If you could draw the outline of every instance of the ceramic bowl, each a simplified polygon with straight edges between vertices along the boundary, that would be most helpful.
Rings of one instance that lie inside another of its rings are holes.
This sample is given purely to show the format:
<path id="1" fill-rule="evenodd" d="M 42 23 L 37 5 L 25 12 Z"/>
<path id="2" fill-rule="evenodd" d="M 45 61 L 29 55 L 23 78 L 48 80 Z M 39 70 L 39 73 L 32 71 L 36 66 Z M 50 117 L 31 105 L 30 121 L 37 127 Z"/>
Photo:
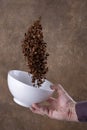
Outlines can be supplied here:
<path id="1" fill-rule="evenodd" d="M 13 100 L 18 104 L 25 107 L 32 107 L 30 106 L 34 103 L 39 103 L 46 100 L 52 95 L 53 91 L 50 87 L 52 85 L 53 85 L 50 81 L 46 80 L 45 81 L 41 86 L 42 87 L 36 88 L 34 87 L 32 83 L 32 75 L 27 72 L 19 70 L 10 70 L 8 73 L 7 79 L 8 85 L 8 87 L 13 97 Z"/>

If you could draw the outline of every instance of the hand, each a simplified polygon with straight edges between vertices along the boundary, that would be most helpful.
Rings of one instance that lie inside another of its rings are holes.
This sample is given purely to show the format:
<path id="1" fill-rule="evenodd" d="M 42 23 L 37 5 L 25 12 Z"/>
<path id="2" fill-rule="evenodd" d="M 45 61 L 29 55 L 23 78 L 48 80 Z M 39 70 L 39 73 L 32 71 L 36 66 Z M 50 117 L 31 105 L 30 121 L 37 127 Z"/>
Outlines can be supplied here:
<path id="1" fill-rule="evenodd" d="M 73 121 L 78 121 L 75 109 L 75 105 L 76 103 L 68 94 L 63 88 L 61 85 L 57 85 L 59 86 L 53 86 L 53 90 L 54 88 L 56 92 L 57 92 L 58 96 L 57 98 L 50 97 L 47 101 L 49 103 L 48 107 L 47 105 L 41 105 L 40 103 L 38 104 L 33 104 L 31 108 L 32 112 L 42 115 L 46 115 L 51 118 L 54 119 L 62 120 Z"/>

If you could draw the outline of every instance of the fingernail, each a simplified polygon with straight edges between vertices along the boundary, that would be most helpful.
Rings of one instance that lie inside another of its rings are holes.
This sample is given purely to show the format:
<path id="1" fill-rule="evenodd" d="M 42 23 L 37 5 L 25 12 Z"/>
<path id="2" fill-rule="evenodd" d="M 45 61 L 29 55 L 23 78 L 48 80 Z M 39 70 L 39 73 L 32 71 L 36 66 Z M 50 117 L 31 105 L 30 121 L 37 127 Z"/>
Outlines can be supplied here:
<path id="1" fill-rule="evenodd" d="M 54 90 L 54 86 L 52 86 L 54 85 L 50 86 L 50 88 Z"/>
<path id="2" fill-rule="evenodd" d="M 34 111 L 35 110 L 37 110 L 32 106 L 30 109 Z"/>

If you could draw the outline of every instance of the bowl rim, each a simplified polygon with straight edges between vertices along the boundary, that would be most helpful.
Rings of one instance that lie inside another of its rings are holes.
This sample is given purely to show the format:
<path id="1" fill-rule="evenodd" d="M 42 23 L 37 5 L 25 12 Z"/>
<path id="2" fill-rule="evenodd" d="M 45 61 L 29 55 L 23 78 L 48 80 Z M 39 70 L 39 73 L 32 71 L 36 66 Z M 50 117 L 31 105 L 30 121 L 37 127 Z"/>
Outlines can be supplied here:
<path id="1" fill-rule="evenodd" d="M 43 87 L 39 87 L 39 88 L 38 87 L 34 87 L 25 83 L 21 82 L 23 81 L 18 80 L 14 77 L 11 75 L 11 72 L 17 71 L 18 72 L 29 73 L 26 71 L 20 70 L 12 69 L 14 70 L 9 70 L 8 73 L 8 78 L 10 75 L 10 77 L 20 83 L 25 85 L 26 87 L 30 87 L 34 89 L 38 89 L 45 90 L 43 91 L 53 92 L 55 90 L 52 90 L 49 86 L 49 90 L 47 89 L 43 89 Z M 46 81 L 51 83 L 51 82 L 46 79 Z M 33 74 L 28 73 L 31 75 Z"/>

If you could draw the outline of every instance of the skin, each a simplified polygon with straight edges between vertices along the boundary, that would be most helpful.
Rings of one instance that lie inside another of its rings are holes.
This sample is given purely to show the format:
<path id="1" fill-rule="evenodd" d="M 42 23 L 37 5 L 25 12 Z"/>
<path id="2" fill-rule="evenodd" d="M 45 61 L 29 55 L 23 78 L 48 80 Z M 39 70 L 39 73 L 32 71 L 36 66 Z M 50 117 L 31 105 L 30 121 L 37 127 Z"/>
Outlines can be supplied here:
<path id="1" fill-rule="evenodd" d="M 78 122 L 77 113 L 76 115 L 75 107 L 76 103 L 69 95 L 60 84 L 56 86 L 52 86 L 52 90 L 53 88 L 57 94 L 57 98 L 50 97 L 46 102 L 49 104 L 47 105 L 41 105 L 41 103 L 37 104 L 33 104 L 31 108 L 30 108 L 32 112 L 37 114 L 44 115 L 45 115 L 52 119 L 63 120 L 70 121 L 74 121 Z"/>

